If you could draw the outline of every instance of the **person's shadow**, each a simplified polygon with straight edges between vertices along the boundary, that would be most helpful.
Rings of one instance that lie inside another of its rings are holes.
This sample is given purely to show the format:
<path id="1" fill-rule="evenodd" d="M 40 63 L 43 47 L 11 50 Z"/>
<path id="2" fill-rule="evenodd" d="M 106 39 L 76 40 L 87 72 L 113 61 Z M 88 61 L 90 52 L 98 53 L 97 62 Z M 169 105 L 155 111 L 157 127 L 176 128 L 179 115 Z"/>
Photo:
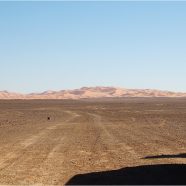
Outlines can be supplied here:
<path id="1" fill-rule="evenodd" d="M 155 165 L 147 165 L 132 167 L 128 167 L 116 170 L 107 171 L 99 172 L 95 172 L 84 174 L 80 174 L 73 177 L 65 184 L 68 185 L 186 185 L 186 165 L 184 164 L 159 164 Z M 145 157 L 145 159 L 154 158 L 186 158 L 186 154 L 180 154 L 176 155 L 169 155 L 153 156 Z"/>

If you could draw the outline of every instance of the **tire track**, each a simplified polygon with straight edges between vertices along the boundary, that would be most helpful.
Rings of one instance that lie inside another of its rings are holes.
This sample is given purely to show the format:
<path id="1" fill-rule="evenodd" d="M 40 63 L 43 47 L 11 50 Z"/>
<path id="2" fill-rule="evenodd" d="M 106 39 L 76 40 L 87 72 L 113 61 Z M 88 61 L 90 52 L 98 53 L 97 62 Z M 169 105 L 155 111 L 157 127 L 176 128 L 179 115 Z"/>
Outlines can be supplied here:
<path id="1" fill-rule="evenodd" d="M 7 153 L 6 156 L 2 157 L 1 156 L 0 165 L 0 170 L 1 172 L 11 166 L 14 166 L 20 159 L 24 159 L 22 160 L 25 161 L 29 158 L 27 157 L 28 153 L 30 155 L 31 150 L 29 149 L 32 149 L 32 146 L 36 146 L 41 142 L 49 140 L 49 139 L 46 138 L 53 132 L 59 128 L 60 128 L 60 126 L 65 124 L 65 123 L 69 122 L 74 119 L 74 118 L 80 116 L 70 111 L 66 111 L 67 113 L 71 115 L 71 117 L 70 118 L 65 120 L 62 124 L 56 123 L 57 124 L 52 124 L 52 126 L 48 126 L 40 132 L 37 134 L 33 135 L 26 139 L 24 141 L 17 144 L 14 151 L 12 152 Z M 56 136 L 57 140 L 53 139 L 53 143 L 59 139 Z M 51 150 L 52 152 L 53 148 L 58 148 L 54 146 Z M 62 141 L 63 138 L 59 140 Z M 49 151 L 48 153 L 50 153 Z M 22 163 L 23 165 L 23 162 Z"/>

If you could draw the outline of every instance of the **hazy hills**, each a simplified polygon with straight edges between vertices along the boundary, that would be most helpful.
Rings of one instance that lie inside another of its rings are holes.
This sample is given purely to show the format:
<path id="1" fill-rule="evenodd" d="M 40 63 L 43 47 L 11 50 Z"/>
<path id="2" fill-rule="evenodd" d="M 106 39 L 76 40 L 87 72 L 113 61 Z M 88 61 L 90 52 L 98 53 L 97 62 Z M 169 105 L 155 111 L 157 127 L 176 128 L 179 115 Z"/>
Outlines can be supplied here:
<path id="1" fill-rule="evenodd" d="M 0 99 L 73 99 L 92 98 L 96 98 L 117 97 L 186 97 L 186 93 L 182 93 L 166 91 L 157 90 L 149 89 L 128 89 L 112 87 L 83 87 L 79 89 L 70 90 L 52 91 L 47 91 L 40 93 L 23 94 L 10 92 L 6 91 L 0 91 Z"/>

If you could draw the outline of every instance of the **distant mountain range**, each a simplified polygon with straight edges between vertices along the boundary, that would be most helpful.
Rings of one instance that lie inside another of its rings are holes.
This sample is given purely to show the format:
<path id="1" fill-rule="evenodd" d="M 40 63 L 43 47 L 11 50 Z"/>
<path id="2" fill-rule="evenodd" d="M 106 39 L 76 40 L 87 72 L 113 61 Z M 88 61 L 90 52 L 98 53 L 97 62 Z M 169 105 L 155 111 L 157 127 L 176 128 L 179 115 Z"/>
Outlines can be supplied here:
<path id="1" fill-rule="evenodd" d="M 10 92 L 6 91 L 0 91 L 0 99 L 73 99 L 92 98 L 106 98 L 110 97 L 114 98 L 129 97 L 186 97 L 186 93 L 173 92 L 150 89 L 129 89 L 113 87 L 83 87 L 79 89 L 70 90 L 52 91 L 47 91 L 40 93 L 23 94 Z"/>

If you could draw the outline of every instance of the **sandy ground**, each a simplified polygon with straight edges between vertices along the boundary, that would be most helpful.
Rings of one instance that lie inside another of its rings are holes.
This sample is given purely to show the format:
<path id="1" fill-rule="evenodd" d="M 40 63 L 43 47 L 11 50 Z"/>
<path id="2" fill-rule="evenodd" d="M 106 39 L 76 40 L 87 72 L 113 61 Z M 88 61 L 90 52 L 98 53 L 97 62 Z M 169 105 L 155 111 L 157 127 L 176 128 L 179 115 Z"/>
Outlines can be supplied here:
<path id="1" fill-rule="evenodd" d="M 28 185 L 63 185 L 69 181 L 72 177 L 78 174 L 115 170 L 126 167 L 131 167 L 143 165 L 172 164 L 186 164 L 186 99 L 160 99 L 162 98 L 154 99 L 139 99 L 132 98 L 130 99 L 91 100 L 75 101 L 54 101 L 50 100 L 46 101 L 0 101 L 0 184 Z M 147 158 L 151 156 L 160 156 L 160 158 Z M 49 115 L 52 120 L 46 120 Z M 182 153 L 182 156 L 176 156 Z"/>

